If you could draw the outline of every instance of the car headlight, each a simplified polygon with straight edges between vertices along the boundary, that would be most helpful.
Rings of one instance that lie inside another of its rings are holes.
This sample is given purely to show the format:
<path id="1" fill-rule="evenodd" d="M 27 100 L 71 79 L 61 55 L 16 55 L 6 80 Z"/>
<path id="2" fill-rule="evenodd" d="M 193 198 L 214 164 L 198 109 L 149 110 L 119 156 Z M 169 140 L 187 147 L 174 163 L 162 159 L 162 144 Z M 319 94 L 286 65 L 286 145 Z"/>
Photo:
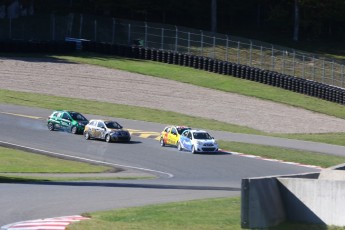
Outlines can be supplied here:
<path id="1" fill-rule="evenodd" d="M 203 145 L 203 142 L 201 141 L 197 141 L 197 145 Z"/>

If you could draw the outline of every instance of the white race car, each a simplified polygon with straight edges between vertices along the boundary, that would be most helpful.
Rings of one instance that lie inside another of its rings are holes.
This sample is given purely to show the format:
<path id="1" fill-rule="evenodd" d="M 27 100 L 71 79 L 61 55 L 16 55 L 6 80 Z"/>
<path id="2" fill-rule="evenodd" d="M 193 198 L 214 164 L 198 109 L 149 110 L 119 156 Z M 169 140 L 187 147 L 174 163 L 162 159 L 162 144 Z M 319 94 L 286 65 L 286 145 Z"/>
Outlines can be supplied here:
<path id="1" fill-rule="evenodd" d="M 186 150 L 190 151 L 194 154 L 199 152 L 214 153 L 218 152 L 218 145 L 217 143 L 211 135 L 207 132 L 203 130 L 185 130 L 180 136 L 180 138 L 178 144 L 178 149 L 179 151 Z"/>

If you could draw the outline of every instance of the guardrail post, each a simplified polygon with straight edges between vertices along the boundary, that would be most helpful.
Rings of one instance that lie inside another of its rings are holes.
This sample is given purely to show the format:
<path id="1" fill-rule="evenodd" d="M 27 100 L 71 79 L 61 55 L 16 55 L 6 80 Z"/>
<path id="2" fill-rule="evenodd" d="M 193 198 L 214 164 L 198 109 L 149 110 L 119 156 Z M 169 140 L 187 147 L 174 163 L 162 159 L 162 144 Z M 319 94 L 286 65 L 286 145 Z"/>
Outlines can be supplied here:
<path id="1" fill-rule="evenodd" d="M 274 46 L 272 45 L 271 59 L 271 70 L 274 71 Z"/>
<path id="2" fill-rule="evenodd" d="M 334 85 L 334 60 L 332 60 L 332 67 L 331 71 L 332 81 L 332 85 Z"/>
<path id="3" fill-rule="evenodd" d="M 341 86 L 343 89 L 344 85 L 344 65 L 341 65 Z"/>
<path id="4" fill-rule="evenodd" d="M 252 67 L 252 47 L 253 45 L 251 39 L 250 42 L 250 55 L 249 66 Z"/>
<path id="5" fill-rule="evenodd" d="M 315 58 L 313 55 L 313 66 L 312 64 L 313 68 L 313 80 L 315 80 Z"/>
<path id="6" fill-rule="evenodd" d="M 282 68 L 281 66 L 282 70 L 282 73 L 285 74 L 285 70 L 284 72 L 285 68 L 285 53 L 287 53 L 287 51 L 282 51 Z"/>
<path id="7" fill-rule="evenodd" d="M 325 61 L 323 58 L 322 70 L 323 68 L 322 73 L 322 83 L 326 82 L 325 81 L 324 77 L 325 79 Z"/>
<path id="8" fill-rule="evenodd" d="M 293 76 L 295 76 L 295 56 L 296 54 L 294 49 L 293 54 Z"/>
<path id="9" fill-rule="evenodd" d="M 303 54 L 302 58 L 303 64 L 302 77 L 305 78 L 305 57 Z"/>
<path id="10" fill-rule="evenodd" d="M 216 38 L 217 37 L 213 36 L 213 57 L 215 60 L 216 56 L 215 48 L 216 44 Z"/>
<path id="11" fill-rule="evenodd" d="M 260 49 L 260 69 L 262 69 L 263 59 L 263 46 L 261 46 Z"/>

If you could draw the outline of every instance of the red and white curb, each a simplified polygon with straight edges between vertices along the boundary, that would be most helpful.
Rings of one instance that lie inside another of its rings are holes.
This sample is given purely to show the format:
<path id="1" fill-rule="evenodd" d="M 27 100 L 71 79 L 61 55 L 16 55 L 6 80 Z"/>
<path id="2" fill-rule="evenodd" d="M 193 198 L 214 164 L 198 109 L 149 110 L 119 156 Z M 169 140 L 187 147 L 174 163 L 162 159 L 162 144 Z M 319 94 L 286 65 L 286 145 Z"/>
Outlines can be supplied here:
<path id="1" fill-rule="evenodd" d="M 66 216 L 62 217 L 50 218 L 34 220 L 24 221 L 6 225 L 1 227 L 0 230 L 65 230 L 68 225 L 74 222 L 76 222 L 89 219 L 90 218 L 79 216 L 80 215 L 75 215 L 73 216 Z"/>

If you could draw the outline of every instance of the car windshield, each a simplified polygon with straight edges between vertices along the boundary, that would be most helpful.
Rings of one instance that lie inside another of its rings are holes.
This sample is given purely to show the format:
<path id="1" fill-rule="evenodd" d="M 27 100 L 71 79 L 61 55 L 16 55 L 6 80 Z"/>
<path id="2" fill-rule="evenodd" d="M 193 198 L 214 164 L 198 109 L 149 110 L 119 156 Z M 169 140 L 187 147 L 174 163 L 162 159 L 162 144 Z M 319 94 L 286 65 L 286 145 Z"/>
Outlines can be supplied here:
<path id="1" fill-rule="evenodd" d="M 189 130 L 192 128 L 186 127 L 177 127 L 177 132 L 181 135 L 185 130 Z"/>
<path id="2" fill-rule="evenodd" d="M 70 114 L 72 118 L 73 119 L 79 121 L 87 121 L 87 120 L 82 114 L 74 112 L 70 112 Z"/>
<path id="3" fill-rule="evenodd" d="M 194 133 L 193 134 L 194 139 L 212 139 L 212 137 L 207 133 L 196 132 Z"/>
<path id="4" fill-rule="evenodd" d="M 107 128 L 114 129 L 121 129 L 122 127 L 119 123 L 112 121 L 108 121 L 110 122 L 104 122 Z"/>

